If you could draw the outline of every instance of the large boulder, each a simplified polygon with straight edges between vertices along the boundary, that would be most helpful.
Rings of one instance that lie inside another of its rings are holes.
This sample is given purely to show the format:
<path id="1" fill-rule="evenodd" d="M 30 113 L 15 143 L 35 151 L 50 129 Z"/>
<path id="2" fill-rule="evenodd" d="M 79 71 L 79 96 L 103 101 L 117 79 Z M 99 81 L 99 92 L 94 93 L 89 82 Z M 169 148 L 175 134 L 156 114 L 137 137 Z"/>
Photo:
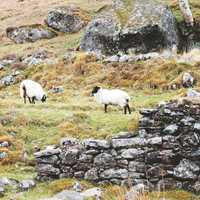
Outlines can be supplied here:
<path id="1" fill-rule="evenodd" d="M 48 14 L 47 18 L 45 21 L 48 26 L 58 31 L 68 33 L 72 33 L 77 32 L 83 28 L 88 22 L 90 18 L 87 12 L 83 10 L 78 7 L 71 5 L 70 6 L 66 6 L 55 8 L 49 11 Z"/>
<path id="2" fill-rule="evenodd" d="M 31 25 L 16 27 L 11 27 L 7 28 L 6 33 L 7 33 L 7 37 L 14 41 L 15 43 L 19 43 L 34 42 L 41 39 L 50 39 L 58 35 L 53 31 L 44 26 L 43 26 L 39 24 L 33 24 L 35 25 Z"/>
<path id="3" fill-rule="evenodd" d="M 114 2 L 114 6 L 109 10 L 104 11 L 98 15 L 95 19 L 90 22 L 87 27 L 84 35 L 81 42 L 81 48 L 84 50 L 108 55 L 112 55 L 120 52 L 127 53 L 130 51 L 136 53 L 147 53 L 153 51 L 158 51 L 165 48 L 171 48 L 175 45 L 178 45 L 178 40 L 177 31 L 176 20 L 171 11 L 166 5 L 162 4 L 156 3 L 152 0 L 136 0 L 131 3 L 127 0 L 119 0 Z"/>

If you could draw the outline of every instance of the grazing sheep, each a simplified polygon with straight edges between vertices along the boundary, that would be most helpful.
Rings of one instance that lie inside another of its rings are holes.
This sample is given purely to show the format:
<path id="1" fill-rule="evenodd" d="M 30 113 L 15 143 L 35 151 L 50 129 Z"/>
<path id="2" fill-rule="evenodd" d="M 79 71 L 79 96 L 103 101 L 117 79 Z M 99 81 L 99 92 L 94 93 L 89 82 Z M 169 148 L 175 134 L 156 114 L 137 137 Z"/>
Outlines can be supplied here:
<path id="1" fill-rule="evenodd" d="M 127 109 L 130 115 L 131 114 L 131 110 L 129 104 L 130 99 L 129 95 L 125 92 L 121 90 L 117 89 L 110 90 L 101 88 L 97 86 L 93 88 L 92 92 L 92 96 L 94 96 L 95 97 L 97 102 L 101 104 L 104 104 L 105 108 L 105 113 L 107 113 L 107 109 L 108 105 L 114 105 L 119 106 L 123 108 L 124 108 L 124 114 L 127 114 Z"/>
<path id="2" fill-rule="evenodd" d="M 20 95 L 24 100 L 25 105 L 26 103 L 26 96 L 31 104 L 35 104 L 35 101 L 38 101 L 45 102 L 47 98 L 47 96 L 44 92 L 41 85 L 38 83 L 34 81 L 30 80 L 25 80 L 21 82 L 20 87 Z"/>

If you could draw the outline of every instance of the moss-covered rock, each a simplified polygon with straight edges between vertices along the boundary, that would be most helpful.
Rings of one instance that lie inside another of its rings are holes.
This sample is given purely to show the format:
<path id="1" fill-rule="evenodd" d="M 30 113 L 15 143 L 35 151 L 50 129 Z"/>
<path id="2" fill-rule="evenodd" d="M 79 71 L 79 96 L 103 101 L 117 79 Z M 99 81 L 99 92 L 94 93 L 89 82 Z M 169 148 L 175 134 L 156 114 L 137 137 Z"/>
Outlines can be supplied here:
<path id="1" fill-rule="evenodd" d="M 153 1 L 145 0 L 137 0 L 133 1 L 127 0 L 118 0 L 114 2 L 112 7 L 109 11 L 105 11 L 97 16 L 93 21 L 89 23 L 84 36 L 81 43 L 81 48 L 87 51 L 93 51 L 104 54 L 115 54 L 121 51 L 127 53 L 130 49 L 137 53 L 146 53 L 152 51 L 158 51 L 165 48 L 171 48 L 174 44 L 177 45 L 178 43 L 176 20 L 174 16 L 169 8 L 163 4 L 157 3 Z"/>

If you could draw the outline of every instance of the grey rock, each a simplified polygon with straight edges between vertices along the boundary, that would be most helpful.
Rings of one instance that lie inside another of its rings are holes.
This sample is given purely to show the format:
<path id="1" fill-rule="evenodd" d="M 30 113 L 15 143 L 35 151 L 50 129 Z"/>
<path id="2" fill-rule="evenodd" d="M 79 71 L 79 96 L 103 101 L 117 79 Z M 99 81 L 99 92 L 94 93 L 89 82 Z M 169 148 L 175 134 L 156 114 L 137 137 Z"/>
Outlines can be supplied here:
<path id="1" fill-rule="evenodd" d="M 86 11 L 81 10 L 80 8 L 72 5 L 68 6 L 65 6 L 52 9 L 48 12 L 48 15 L 46 20 L 45 21 L 49 27 L 50 27 L 58 31 L 68 33 L 72 33 L 77 32 L 82 29 L 86 24 L 87 26 L 89 16 L 88 15 L 86 12 Z"/>
<path id="2" fill-rule="evenodd" d="M 136 137 L 137 136 L 133 133 L 129 132 L 121 132 L 116 135 L 112 136 L 112 139 L 124 139 Z"/>
<path id="3" fill-rule="evenodd" d="M 187 117 L 183 118 L 180 122 L 186 126 L 191 126 L 193 122 L 194 124 L 195 120 L 195 119 L 191 117 Z"/>
<path id="4" fill-rule="evenodd" d="M 102 196 L 102 192 L 103 193 L 101 189 L 102 188 L 99 188 L 95 187 L 97 188 L 93 188 L 83 191 L 85 192 L 80 193 L 82 194 L 80 195 L 84 197 L 84 199 L 95 198 L 96 200 L 100 200 Z"/>
<path id="5" fill-rule="evenodd" d="M 98 178 L 98 170 L 95 168 L 93 168 L 89 170 L 85 173 L 85 178 L 86 180 L 93 181 L 98 180 L 99 176 Z"/>
<path id="6" fill-rule="evenodd" d="M 0 159 L 4 159 L 4 158 L 8 157 L 8 154 L 5 152 L 0 152 Z"/>
<path id="7" fill-rule="evenodd" d="M 168 134 L 175 134 L 178 130 L 178 126 L 175 124 L 174 124 L 167 126 L 163 131 L 163 133 Z"/>
<path id="8" fill-rule="evenodd" d="M 124 179 L 128 178 L 128 173 L 127 169 L 109 169 L 104 171 L 100 174 L 100 176 L 101 178 L 106 179 L 116 179 L 114 178 Z"/>
<path id="9" fill-rule="evenodd" d="M 8 37 L 15 42 L 18 43 L 34 42 L 41 39 L 50 39 L 57 36 L 57 34 L 51 30 L 41 25 L 36 24 L 34 25 L 27 26 L 15 27 L 11 27 L 7 28 L 6 33 L 7 31 L 7 37 Z"/>
<path id="10" fill-rule="evenodd" d="M 83 186 L 78 182 L 76 182 L 73 186 L 73 190 L 77 192 L 81 192 L 83 190 Z"/>
<path id="11" fill-rule="evenodd" d="M 108 57 L 103 61 L 108 62 L 119 62 L 120 57 L 118 55 L 114 55 L 109 57 Z"/>
<path id="12" fill-rule="evenodd" d="M 83 196 L 81 196 L 81 194 L 77 192 L 66 190 L 63 191 L 57 194 L 50 198 L 40 199 L 43 200 L 84 200 Z"/>
<path id="13" fill-rule="evenodd" d="M 34 155 L 36 158 L 49 156 L 56 155 L 60 154 L 61 150 L 58 148 L 56 149 L 48 149 L 34 153 Z"/>
<path id="14" fill-rule="evenodd" d="M 146 142 L 146 139 L 138 137 L 134 137 L 136 138 L 124 139 L 112 139 L 112 146 L 117 149 L 118 148 L 123 148 L 136 147 L 140 147 L 145 146 Z"/>
<path id="15" fill-rule="evenodd" d="M 64 91 L 64 90 L 63 86 L 55 86 L 49 91 L 54 94 L 60 93 L 63 93 Z"/>
<path id="16" fill-rule="evenodd" d="M 67 151 L 65 152 L 61 152 L 60 157 L 62 159 L 62 163 L 66 165 L 70 165 L 70 166 L 75 164 L 76 163 L 77 163 L 78 158 L 80 154 L 80 149 L 72 147 L 72 148 L 67 149 Z"/>
<path id="17" fill-rule="evenodd" d="M 78 161 L 79 159 L 79 162 L 87 163 L 91 163 L 93 160 L 93 156 L 91 155 L 83 154 L 79 157 Z"/>
<path id="18" fill-rule="evenodd" d="M 63 146 L 71 146 L 78 145 L 78 140 L 74 138 L 62 138 L 60 141 L 60 145 Z"/>
<path id="19" fill-rule="evenodd" d="M 115 166 L 116 162 L 112 155 L 105 153 L 104 153 L 97 155 L 94 159 L 94 163 L 96 166 L 103 167 L 101 166 L 107 167 L 111 167 Z"/>
<path id="20" fill-rule="evenodd" d="M 130 60 L 130 56 L 128 55 L 122 55 L 121 57 L 120 55 L 119 62 L 128 62 Z"/>
<path id="21" fill-rule="evenodd" d="M 194 130 L 199 131 L 200 131 L 200 123 L 195 123 L 194 126 Z"/>
<path id="22" fill-rule="evenodd" d="M 135 158 L 142 157 L 144 155 L 145 151 L 140 149 L 130 148 L 132 149 L 123 150 L 121 156 L 123 157 L 121 158 L 130 159 L 137 159 Z"/>
<path id="23" fill-rule="evenodd" d="M 15 188 L 17 185 L 18 184 L 16 180 L 7 178 L 8 177 L 0 177 L 0 187 L 4 187 L 3 188 L 7 186 L 9 186 L 13 188 Z"/>
<path id="24" fill-rule="evenodd" d="M 150 145 L 162 145 L 162 137 L 157 137 L 159 136 L 155 137 L 154 137 L 147 140 L 147 143 Z"/>
<path id="25" fill-rule="evenodd" d="M 185 159 L 183 159 L 179 164 L 179 165 L 174 168 L 174 173 L 173 171 L 174 176 L 183 180 L 193 180 L 197 179 L 198 176 L 196 175 L 199 173 L 200 169 L 200 167 L 193 162 L 189 160 Z"/>
<path id="26" fill-rule="evenodd" d="M 0 147 L 9 147 L 9 142 L 5 141 L 4 142 L 0 142 Z"/>
<path id="27" fill-rule="evenodd" d="M 57 164 L 59 160 L 58 156 L 56 155 L 50 155 L 52 156 L 48 156 L 38 157 L 37 160 L 38 163 L 49 164 Z"/>
<path id="28" fill-rule="evenodd" d="M 86 139 L 87 140 L 83 140 L 83 142 L 82 142 L 85 147 L 88 148 L 105 149 L 109 149 L 110 148 L 110 144 L 109 141 L 104 140 L 100 140 Z"/>
<path id="29" fill-rule="evenodd" d="M 47 176 L 58 176 L 60 173 L 60 169 L 53 166 L 49 164 L 39 164 L 37 167 L 38 172 L 40 175 Z"/>
<path id="30" fill-rule="evenodd" d="M 24 180 L 20 182 L 19 185 L 20 190 L 25 191 L 30 189 L 36 186 L 36 185 L 35 181 L 31 180 Z"/>
<path id="31" fill-rule="evenodd" d="M 10 75 L 6 76 L 0 79 L 0 84 L 4 86 L 8 86 L 12 85 L 16 83 L 16 79 L 13 75 Z"/>
<path id="32" fill-rule="evenodd" d="M 127 6 L 124 5 L 123 1 L 120 1 L 121 6 L 119 9 L 113 8 L 107 11 L 104 11 L 98 15 L 89 23 L 87 27 L 83 38 L 81 42 L 81 48 L 86 51 L 99 52 L 105 55 L 115 55 L 120 52 L 128 52 L 130 48 L 131 50 L 137 53 L 146 53 L 154 51 L 158 51 L 164 48 L 172 48 L 173 44 L 177 45 L 178 43 L 176 20 L 174 16 L 169 8 L 163 4 L 156 3 L 153 1 L 146 0 L 142 1 L 141 0 L 137 0 L 129 6 L 130 14 L 129 18 L 125 22 L 121 22 L 118 16 L 118 12 L 127 13 Z"/>

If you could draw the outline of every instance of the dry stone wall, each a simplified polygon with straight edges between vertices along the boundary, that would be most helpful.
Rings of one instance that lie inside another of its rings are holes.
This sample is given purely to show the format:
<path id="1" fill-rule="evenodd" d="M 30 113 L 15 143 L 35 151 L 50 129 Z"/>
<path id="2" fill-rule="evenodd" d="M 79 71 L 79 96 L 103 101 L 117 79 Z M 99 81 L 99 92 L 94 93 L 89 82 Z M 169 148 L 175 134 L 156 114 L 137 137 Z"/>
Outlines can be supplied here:
<path id="1" fill-rule="evenodd" d="M 35 153 L 37 164 L 38 180 L 45 180 L 66 177 L 73 177 L 86 180 L 97 183 L 129 184 L 133 185 L 143 183 L 152 189 L 162 189 L 181 188 L 196 192 L 200 191 L 200 104 L 192 103 L 190 100 L 183 103 L 172 102 L 168 104 L 160 106 L 155 109 L 146 109 L 141 111 L 142 116 L 139 127 L 138 134 L 128 133 L 121 134 L 109 140 L 97 140 L 89 139 L 80 141 L 70 138 L 66 138 L 62 139 L 59 146 L 55 149 L 51 148 Z"/>

